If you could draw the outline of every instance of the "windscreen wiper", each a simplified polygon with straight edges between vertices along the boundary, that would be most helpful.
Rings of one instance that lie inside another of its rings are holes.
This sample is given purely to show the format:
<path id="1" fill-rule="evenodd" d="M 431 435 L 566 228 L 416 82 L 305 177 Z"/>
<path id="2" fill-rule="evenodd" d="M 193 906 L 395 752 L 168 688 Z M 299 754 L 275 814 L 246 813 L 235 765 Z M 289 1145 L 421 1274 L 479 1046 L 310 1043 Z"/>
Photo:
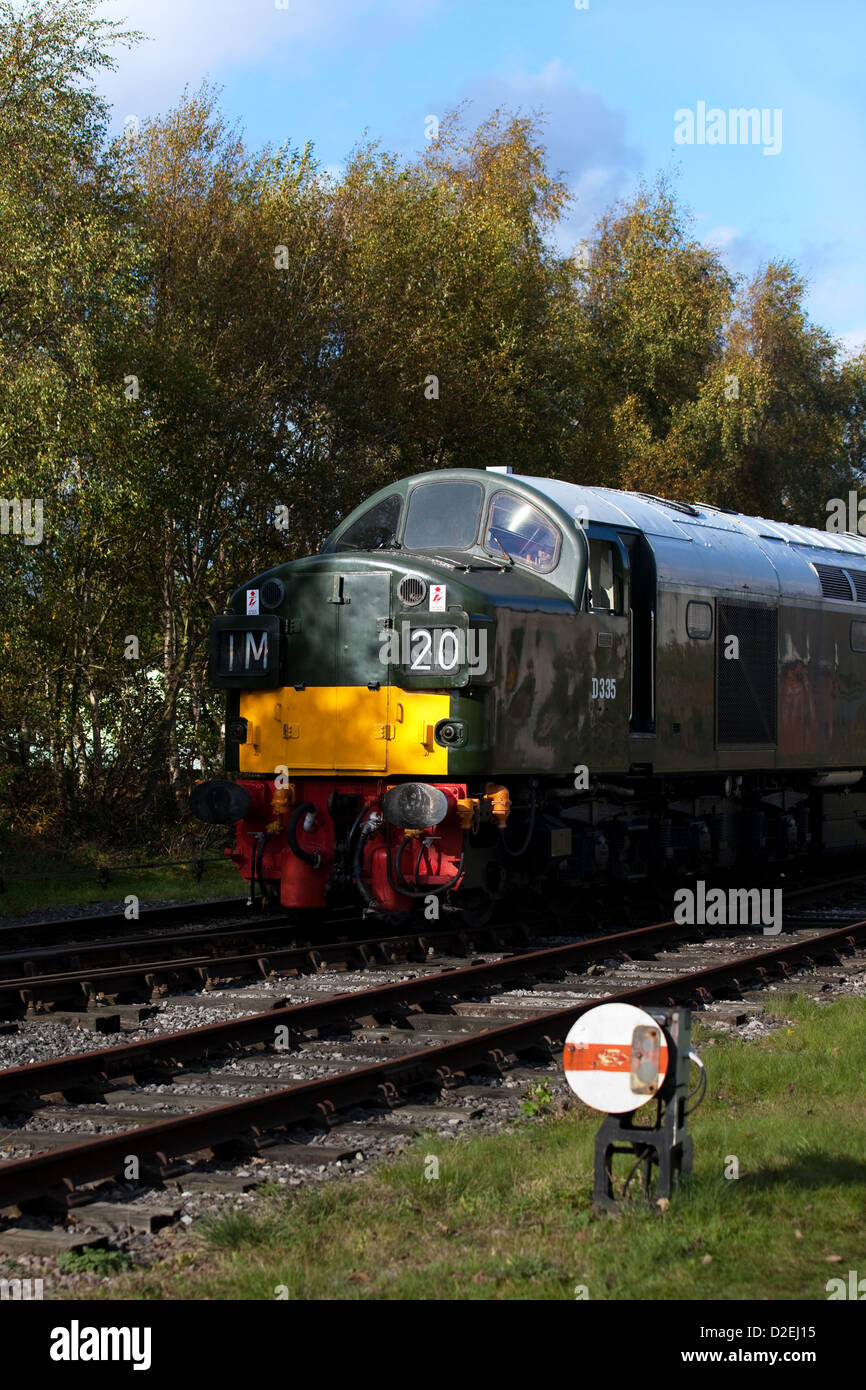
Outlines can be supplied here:
<path id="1" fill-rule="evenodd" d="M 512 569 L 516 563 L 497 536 L 491 530 L 490 539 L 495 542 L 506 557 Z"/>

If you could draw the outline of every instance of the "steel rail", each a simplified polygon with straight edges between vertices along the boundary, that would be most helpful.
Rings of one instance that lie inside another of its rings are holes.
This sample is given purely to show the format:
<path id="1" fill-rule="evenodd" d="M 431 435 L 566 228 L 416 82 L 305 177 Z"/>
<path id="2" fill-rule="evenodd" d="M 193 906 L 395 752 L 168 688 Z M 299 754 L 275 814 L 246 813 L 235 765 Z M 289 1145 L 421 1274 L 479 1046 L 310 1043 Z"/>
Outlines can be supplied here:
<path id="1" fill-rule="evenodd" d="M 413 1006 L 487 987 L 581 966 L 607 956 L 621 955 L 636 947 L 651 947 L 661 940 L 674 942 L 695 930 L 669 921 L 585 941 L 511 955 L 502 959 L 354 991 L 347 991 L 302 1004 L 286 1005 L 213 1024 L 0 1071 L 0 1103 L 27 1093 L 42 1093 L 79 1085 L 89 1077 L 103 1081 L 159 1064 L 180 1063 L 265 1042 L 281 1024 L 297 1031 L 344 1022 L 348 1019 L 406 1011 Z M 826 934 L 828 940 L 854 929 L 847 926 Z"/>
<path id="2" fill-rule="evenodd" d="M 219 960 L 218 948 L 225 943 L 239 945 L 287 937 L 294 924 L 289 921 L 276 922 L 264 918 L 259 924 L 232 923 L 199 931 L 121 939 L 116 942 L 51 947 L 0 954 L 0 988 L 11 988 L 53 978 L 80 977 L 88 970 L 88 961 L 92 960 L 91 970 L 122 970 L 139 965 L 152 969 L 195 961 L 194 948 L 198 948 L 200 959 Z M 484 937 L 499 947 L 504 937 L 518 930 L 518 923 L 504 923 L 497 926 L 447 928 L 434 932 L 418 930 L 379 936 L 333 940 L 314 945 L 292 943 L 300 966 L 316 957 L 323 961 L 383 950 L 416 949 L 420 941 L 450 940 L 459 945 L 460 941 Z M 70 968 L 21 972 L 20 966 L 67 962 Z M 187 948 L 183 954 L 154 957 L 155 948 L 164 951 Z M 14 974 L 11 967 L 19 967 Z"/>
<path id="3" fill-rule="evenodd" d="M 212 943 L 215 950 L 223 942 L 263 939 L 281 932 L 284 937 L 293 924 L 288 918 L 282 921 L 263 918 L 256 924 L 241 920 L 234 923 L 214 924 L 201 930 L 172 932 L 115 938 L 100 942 L 80 943 L 72 942 L 57 946 L 24 947 L 14 951 L 0 952 L 0 983 L 20 983 L 50 975 L 62 975 L 82 968 L 81 962 L 92 962 L 93 968 L 108 968 L 112 965 L 126 966 L 153 959 L 155 950 L 168 951 L 178 948 L 186 948 L 186 955 L 190 957 L 195 947 L 204 952 Z M 164 956 L 166 962 L 173 958 Z"/>
<path id="4" fill-rule="evenodd" d="M 19 922 L 8 918 L 0 923 L 0 945 L 6 941 L 33 936 L 37 937 L 40 945 L 69 939 L 69 932 L 86 932 L 95 937 L 109 936 L 119 928 L 127 930 L 130 922 L 122 911 L 29 922 Z M 138 921 L 139 927 L 166 925 L 182 921 L 200 914 L 215 918 L 248 912 L 251 917 L 246 896 L 228 899 L 201 900 L 150 908 L 141 909 Z"/>

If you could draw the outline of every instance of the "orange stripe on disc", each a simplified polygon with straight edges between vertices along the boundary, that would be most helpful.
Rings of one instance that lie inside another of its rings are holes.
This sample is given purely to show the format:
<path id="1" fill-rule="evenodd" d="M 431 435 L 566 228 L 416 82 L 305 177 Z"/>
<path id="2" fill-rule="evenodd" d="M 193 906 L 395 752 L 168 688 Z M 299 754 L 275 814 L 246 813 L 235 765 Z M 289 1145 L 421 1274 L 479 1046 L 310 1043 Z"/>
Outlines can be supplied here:
<path id="1" fill-rule="evenodd" d="M 564 1066 L 566 1070 L 588 1071 L 595 1070 L 629 1072 L 631 1067 L 631 1045 L 588 1043 L 567 1044 L 564 1050 Z"/>
<path id="2" fill-rule="evenodd" d="M 563 1056 L 564 1070 L 585 1071 L 631 1072 L 631 1044 L 620 1045 L 588 1042 L 575 1044 L 566 1044 Z M 666 1073 L 667 1061 L 667 1048 L 662 1044 L 659 1057 L 659 1069 L 661 1074 Z"/>

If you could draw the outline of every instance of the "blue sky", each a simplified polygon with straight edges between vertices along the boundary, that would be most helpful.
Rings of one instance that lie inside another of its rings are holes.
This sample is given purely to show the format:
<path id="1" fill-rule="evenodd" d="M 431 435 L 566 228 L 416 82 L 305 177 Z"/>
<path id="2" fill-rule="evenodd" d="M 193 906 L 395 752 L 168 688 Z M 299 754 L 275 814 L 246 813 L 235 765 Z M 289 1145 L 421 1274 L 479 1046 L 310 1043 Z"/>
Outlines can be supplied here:
<path id="1" fill-rule="evenodd" d="M 791 259 L 811 284 L 807 304 L 812 317 L 854 350 L 866 342 L 866 177 L 866 96 L 866 5 L 858 0 L 724 0 L 588 0 L 585 10 L 570 0 L 178 0 L 105 0 L 101 10 L 149 33 L 153 40 L 119 56 L 118 71 L 103 81 L 120 125 L 129 113 L 145 117 L 171 107 L 186 83 L 195 88 L 205 76 L 223 87 L 223 108 L 243 126 L 250 144 L 313 141 L 319 160 L 336 168 L 366 131 L 393 151 L 411 153 L 424 145 L 424 120 L 468 101 L 468 119 L 480 122 L 495 105 L 545 110 L 551 165 L 563 173 L 577 201 L 557 237 L 565 247 L 580 239 L 606 207 L 661 170 L 675 173 L 679 197 L 693 210 L 697 235 L 719 248 L 731 270 L 748 275 L 773 256 Z M 768 112 L 765 143 L 676 143 L 675 112 L 699 110 L 725 112 L 739 107 Z M 778 153 L 764 154 L 764 145 L 781 144 Z"/>

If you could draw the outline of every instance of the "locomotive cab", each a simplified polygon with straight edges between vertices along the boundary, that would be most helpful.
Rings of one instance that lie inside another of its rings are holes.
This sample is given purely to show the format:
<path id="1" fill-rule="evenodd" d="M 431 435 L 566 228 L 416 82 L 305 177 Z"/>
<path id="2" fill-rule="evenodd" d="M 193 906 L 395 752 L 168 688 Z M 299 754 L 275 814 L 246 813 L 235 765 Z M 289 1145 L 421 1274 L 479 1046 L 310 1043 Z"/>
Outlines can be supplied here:
<path id="1" fill-rule="evenodd" d="M 524 710 L 529 686 L 552 707 L 558 683 L 574 655 L 573 628 L 586 581 L 586 541 L 562 511 L 518 480 L 472 470 L 448 470 L 393 484 L 357 509 L 328 538 L 319 553 L 254 578 L 233 595 L 228 612 L 214 619 L 211 634 L 210 680 L 227 691 L 226 765 L 250 796 L 250 808 L 237 822 L 235 860 L 252 885 L 278 892 L 283 906 L 322 906 L 349 887 L 374 909 L 407 910 L 413 898 L 454 888 L 478 893 L 497 854 L 497 836 L 467 863 L 466 833 L 484 842 L 484 824 L 504 829 L 510 794 L 489 772 L 497 764 L 504 773 L 549 770 L 558 754 L 545 720 L 541 739 Z M 402 844 L 425 827 L 396 826 L 385 810 L 387 794 L 403 781 L 419 804 L 446 807 L 426 838 L 423 859 Z M 233 816 L 240 801 L 209 790 L 195 792 L 197 814 Z M 536 641 L 524 642 L 529 618 Z"/>

